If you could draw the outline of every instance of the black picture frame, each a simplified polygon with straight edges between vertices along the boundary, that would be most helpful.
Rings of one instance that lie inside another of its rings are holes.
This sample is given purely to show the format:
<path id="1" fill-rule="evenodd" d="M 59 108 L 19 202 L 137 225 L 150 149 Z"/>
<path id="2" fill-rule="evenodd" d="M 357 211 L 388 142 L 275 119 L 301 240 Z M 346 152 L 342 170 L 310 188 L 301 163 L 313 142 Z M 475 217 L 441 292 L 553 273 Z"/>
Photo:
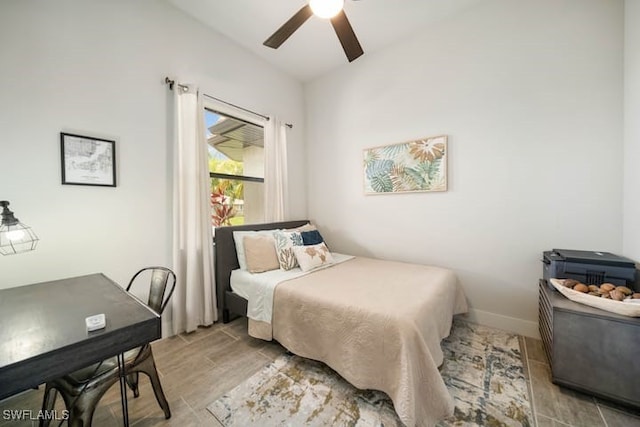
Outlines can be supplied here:
<path id="1" fill-rule="evenodd" d="M 116 187 L 116 153 L 115 140 L 111 140 L 82 135 L 60 132 L 61 154 L 61 173 L 63 185 L 78 185 L 112 187 Z"/>

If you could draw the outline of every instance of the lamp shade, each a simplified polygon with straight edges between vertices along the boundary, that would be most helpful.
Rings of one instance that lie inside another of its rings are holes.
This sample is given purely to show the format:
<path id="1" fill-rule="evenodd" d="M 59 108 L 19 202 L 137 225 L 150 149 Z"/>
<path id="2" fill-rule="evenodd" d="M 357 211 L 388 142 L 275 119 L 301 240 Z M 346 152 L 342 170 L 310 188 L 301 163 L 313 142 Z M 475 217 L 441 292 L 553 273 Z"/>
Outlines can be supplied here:
<path id="1" fill-rule="evenodd" d="M 0 254 L 5 255 L 10 255 L 30 251 L 35 249 L 39 239 L 30 227 L 20 222 L 8 208 L 10 202 L 6 201 L 0 201 L 0 207 L 2 207 L 2 220 L 0 224 Z"/>

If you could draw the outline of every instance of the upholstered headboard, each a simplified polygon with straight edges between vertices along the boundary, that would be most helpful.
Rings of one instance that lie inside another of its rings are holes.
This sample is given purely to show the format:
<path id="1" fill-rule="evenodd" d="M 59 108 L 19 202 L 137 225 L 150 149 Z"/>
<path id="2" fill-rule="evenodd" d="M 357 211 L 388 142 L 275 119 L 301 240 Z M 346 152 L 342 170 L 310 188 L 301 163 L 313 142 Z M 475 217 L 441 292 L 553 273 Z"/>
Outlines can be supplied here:
<path id="1" fill-rule="evenodd" d="M 224 324 L 228 322 L 233 314 L 240 315 L 246 315 L 246 300 L 233 293 L 230 284 L 231 271 L 239 268 L 235 243 L 233 236 L 233 231 L 247 231 L 277 229 L 294 228 L 310 222 L 307 220 L 292 221 L 234 226 L 226 226 L 216 228 L 214 238 L 214 256 L 216 287 L 216 291 L 218 310 L 222 313 L 222 317 Z"/>

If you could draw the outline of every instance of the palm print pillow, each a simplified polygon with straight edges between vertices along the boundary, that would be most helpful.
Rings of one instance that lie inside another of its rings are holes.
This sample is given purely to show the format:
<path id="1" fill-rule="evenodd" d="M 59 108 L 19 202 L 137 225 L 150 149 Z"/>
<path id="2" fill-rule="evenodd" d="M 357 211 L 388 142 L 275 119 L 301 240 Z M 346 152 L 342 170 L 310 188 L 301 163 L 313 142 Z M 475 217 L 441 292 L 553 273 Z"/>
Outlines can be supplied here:
<path id="1" fill-rule="evenodd" d="M 275 231 L 273 235 L 275 240 L 276 250 L 279 264 L 281 269 L 286 270 L 290 270 L 299 266 L 292 247 L 296 246 L 303 246 L 303 240 L 300 232 Z"/>

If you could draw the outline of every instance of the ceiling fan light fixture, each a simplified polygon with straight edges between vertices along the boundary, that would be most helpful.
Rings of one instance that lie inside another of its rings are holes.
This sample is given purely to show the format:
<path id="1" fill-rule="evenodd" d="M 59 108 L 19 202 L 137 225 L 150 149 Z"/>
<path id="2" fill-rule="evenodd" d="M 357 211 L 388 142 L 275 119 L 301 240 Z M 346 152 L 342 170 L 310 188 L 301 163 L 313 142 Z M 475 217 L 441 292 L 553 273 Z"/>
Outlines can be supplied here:
<path id="1" fill-rule="evenodd" d="M 343 8 L 344 4 L 344 0 L 309 0 L 309 3 L 306 4 L 288 20 L 266 40 L 262 43 L 266 46 L 275 49 L 279 48 L 294 32 L 310 18 L 314 15 L 329 20 L 350 63 L 358 58 L 364 53 L 362 47 L 359 42 Z"/>
<path id="2" fill-rule="evenodd" d="M 314 14 L 315 15 L 321 18 L 328 19 L 332 18 L 338 14 L 342 10 L 344 6 L 344 0 L 310 0 L 309 5 Z"/>

